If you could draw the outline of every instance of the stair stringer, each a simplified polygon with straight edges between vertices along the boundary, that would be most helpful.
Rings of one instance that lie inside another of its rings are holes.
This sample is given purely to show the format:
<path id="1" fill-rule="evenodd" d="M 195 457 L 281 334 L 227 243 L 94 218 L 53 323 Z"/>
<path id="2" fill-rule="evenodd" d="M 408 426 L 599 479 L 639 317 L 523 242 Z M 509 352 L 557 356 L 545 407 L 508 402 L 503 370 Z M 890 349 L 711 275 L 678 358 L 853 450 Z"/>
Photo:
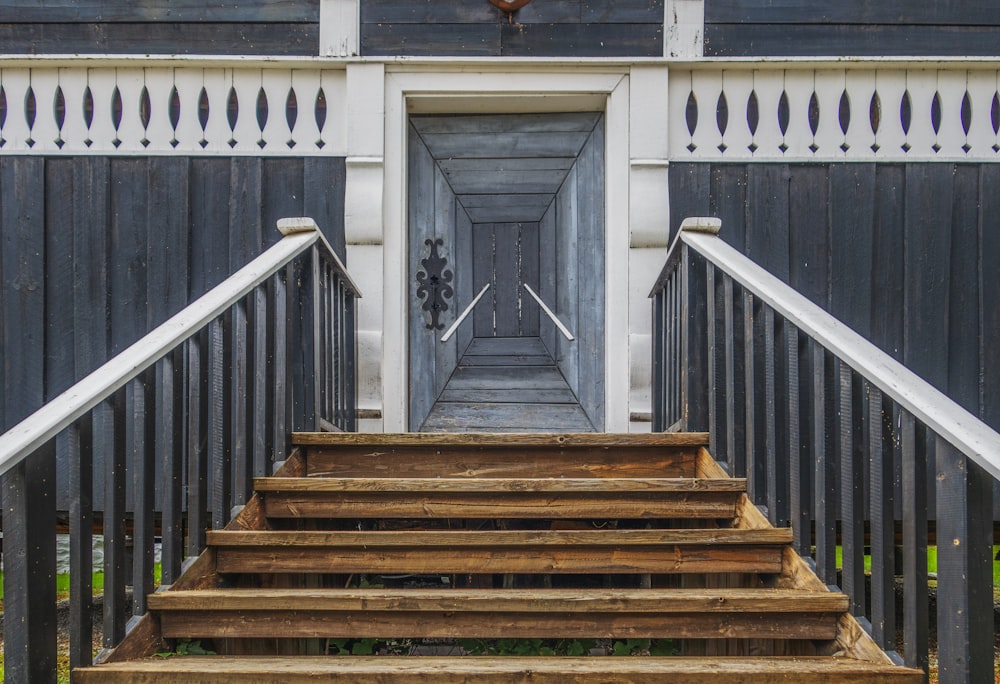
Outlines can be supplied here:
<path id="1" fill-rule="evenodd" d="M 819 654 L 850 658 L 885 665 L 897 665 L 876 643 L 852 614 L 844 613 L 838 621 L 837 635 L 827 654 L 821 649 Z M 804 591 L 830 591 L 829 587 L 818 577 L 793 547 L 789 546 L 783 551 L 782 572 L 768 581 L 768 587 L 796 589 Z M 774 527 L 744 493 L 739 500 L 732 527 L 744 529 L 763 529 Z M 726 478 L 730 477 L 704 447 L 698 450 L 696 465 L 696 476 L 702 478 Z"/>
<path id="2" fill-rule="evenodd" d="M 153 613 L 147 611 L 128 631 L 122 641 L 115 648 L 103 650 L 94 660 L 94 665 L 123 662 L 145 658 L 168 650 L 163 638 L 159 618 Z M 215 549 L 209 547 L 196 557 L 184 570 L 174 583 L 166 587 L 162 587 L 157 591 L 173 591 L 218 588 L 225 584 L 217 569 Z M 260 494 L 254 493 L 248 502 L 224 529 L 229 530 L 265 530 L 269 529 L 264 513 L 263 504 Z M 303 477 L 306 471 L 305 460 L 299 448 L 295 448 L 286 460 L 275 470 L 274 477 Z"/>

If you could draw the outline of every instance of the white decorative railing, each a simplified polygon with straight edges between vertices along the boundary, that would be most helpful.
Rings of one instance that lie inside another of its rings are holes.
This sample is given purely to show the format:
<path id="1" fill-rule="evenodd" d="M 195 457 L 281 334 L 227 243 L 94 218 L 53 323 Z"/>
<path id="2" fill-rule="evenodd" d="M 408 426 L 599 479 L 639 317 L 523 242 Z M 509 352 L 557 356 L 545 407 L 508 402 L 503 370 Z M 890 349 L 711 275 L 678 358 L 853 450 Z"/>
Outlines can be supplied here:
<path id="1" fill-rule="evenodd" d="M 709 68 L 670 72 L 670 156 L 672 160 L 853 161 L 1000 161 L 1000 99 L 997 69 L 876 69 L 873 63 L 853 68 Z"/>
<path id="2" fill-rule="evenodd" d="M 343 110 L 346 86 L 345 72 L 340 69 L 141 67 L 0 68 L 0 154 L 90 154 L 113 155 L 159 154 L 290 155 L 300 156 L 339 154 L 345 149 Z"/>

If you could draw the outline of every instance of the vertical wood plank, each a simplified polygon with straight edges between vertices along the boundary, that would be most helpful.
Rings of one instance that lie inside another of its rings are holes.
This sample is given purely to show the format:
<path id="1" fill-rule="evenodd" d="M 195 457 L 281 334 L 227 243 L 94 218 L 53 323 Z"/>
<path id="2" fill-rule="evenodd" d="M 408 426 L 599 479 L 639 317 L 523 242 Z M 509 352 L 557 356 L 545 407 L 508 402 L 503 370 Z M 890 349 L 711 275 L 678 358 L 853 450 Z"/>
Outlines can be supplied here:
<path id="1" fill-rule="evenodd" d="M 93 458 L 91 421 L 89 416 L 69 427 L 65 433 L 67 445 L 69 491 L 74 493 L 69 508 L 70 578 L 69 633 L 69 656 L 71 668 L 92 664 L 93 635 Z"/>
<path id="2" fill-rule="evenodd" d="M 221 529 L 228 521 L 231 496 L 225 438 L 226 427 L 224 416 L 225 391 L 224 372 L 224 343 L 225 335 L 223 319 L 214 319 L 208 326 L 207 334 L 208 338 L 205 358 L 207 382 L 205 400 L 207 407 L 206 421 L 207 459 L 209 465 L 208 482 L 210 497 L 211 524 L 213 529 Z"/>
<path id="3" fill-rule="evenodd" d="M 409 206 L 407 207 L 409 252 L 408 259 L 409 268 L 406 275 L 407 291 L 410 378 L 435 378 L 435 346 L 438 331 L 426 328 L 430 319 L 429 314 L 422 309 L 423 300 L 417 295 L 418 283 L 415 276 L 423 270 L 421 262 L 430 252 L 424 241 L 434 238 L 434 160 L 412 124 L 409 129 L 407 156 Z M 428 382 L 411 382 L 409 390 L 409 429 L 417 432 L 431 409 L 436 398 L 433 384 Z M 474 322 L 477 336 L 483 322 L 477 317 Z M 480 309 L 486 308 L 481 305 L 475 313 L 481 315 Z"/>
<path id="4" fill-rule="evenodd" d="M 128 583 L 126 566 L 126 467 L 128 459 L 125 436 L 126 410 L 125 389 L 120 389 L 108 402 L 107 425 L 99 426 L 95 421 L 95 434 L 105 435 L 106 440 L 99 445 L 95 440 L 95 449 L 103 449 L 105 454 L 104 487 L 104 513 L 103 517 L 105 586 L 103 608 L 103 646 L 110 649 L 123 638 L 128 617 L 125 588 Z"/>
<path id="5" fill-rule="evenodd" d="M 204 376 L 203 341 L 206 335 L 200 334 L 185 342 L 185 351 L 186 431 L 185 454 L 188 484 L 186 501 L 188 536 L 186 554 L 193 557 L 200 553 L 205 543 L 208 477 L 206 433 L 207 417 L 207 399 Z"/>
<path id="6" fill-rule="evenodd" d="M 459 203 L 456 209 L 455 244 L 454 252 L 456 305 L 461 311 L 470 303 L 472 298 L 486 283 L 474 279 L 473 234 L 474 229 L 471 219 L 466 211 Z M 467 318 L 457 332 L 456 352 L 459 360 L 471 342 L 473 335 L 474 319 Z M 489 302 L 482 302 L 482 306 L 487 307 Z"/>
<path id="7" fill-rule="evenodd" d="M 924 435 L 917 428 L 914 417 L 902 410 L 900 428 L 902 471 L 903 544 L 903 610 L 904 614 L 903 641 L 904 660 L 907 666 L 926 670 L 928 665 L 928 628 L 929 622 L 927 592 L 927 461 Z"/>
<path id="8" fill-rule="evenodd" d="M 766 461 L 765 477 L 767 490 L 767 504 L 770 521 L 777 526 L 788 525 L 788 474 L 789 457 L 787 433 L 787 402 L 779 401 L 778 387 L 787 386 L 783 364 L 785 353 L 784 319 L 775 316 L 773 310 L 767 306 L 763 306 L 764 352 L 764 395 L 765 429 L 764 454 Z"/>
<path id="9" fill-rule="evenodd" d="M 866 338 L 871 332 L 872 272 L 877 269 L 876 262 L 872 262 L 872 225 L 874 216 L 875 164 L 831 164 L 829 168 L 830 258 L 829 312 Z"/>
<path id="10" fill-rule="evenodd" d="M 458 211 L 456 199 L 451 187 L 439 166 L 435 165 L 433 178 L 434 206 L 434 237 L 443 241 L 440 251 L 447 261 L 444 267 L 452 273 L 452 297 L 446 301 L 447 310 L 443 312 L 441 319 L 445 326 L 450 325 L 462 311 L 458 303 L 461 296 L 467 297 L 470 302 L 473 293 L 463 292 L 459 295 L 457 276 L 458 268 L 455 255 L 456 237 L 456 216 Z M 434 331 L 438 334 L 433 335 L 433 350 L 435 357 L 434 391 L 436 398 L 444 388 L 458 363 L 457 352 L 457 340 L 453 337 L 443 344 L 440 340 L 441 331 Z"/>
<path id="11" fill-rule="evenodd" d="M 723 346 L 723 378 L 721 379 L 723 398 L 725 429 L 725 449 L 724 458 L 729 464 L 730 474 L 736 477 L 746 477 L 746 445 L 737 446 L 736 407 L 737 379 L 735 369 L 735 333 L 733 280 L 728 274 L 723 273 L 721 280 L 722 290 Z"/>
<path id="12" fill-rule="evenodd" d="M 143 615 L 146 611 L 146 596 L 153 590 L 153 562 L 155 491 L 155 453 L 149 428 L 155 410 L 147 390 L 149 373 L 145 373 L 127 383 L 125 395 L 128 414 L 126 418 L 125 433 L 133 490 L 132 579 L 133 594 L 132 609 L 134 615 Z"/>
<path id="13" fill-rule="evenodd" d="M 541 311 L 534 299 L 525 291 L 522 285 L 527 283 L 535 292 L 539 292 L 540 284 L 540 254 L 539 223 L 521 223 L 519 234 L 519 264 L 520 336 L 539 336 Z"/>
<path id="14" fill-rule="evenodd" d="M 895 574 L 895 539 L 894 474 L 892 435 L 892 405 L 884 406 L 882 392 L 870 385 L 866 385 L 868 400 L 868 420 L 866 424 L 870 476 L 871 568 L 871 620 L 874 640 L 885 650 L 895 650 L 896 625 Z"/>
<path id="15" fill-rule="evenodd" d="M 788 437 L 790 457 L 789 480 L 790 497 L 789 506 L 795 547 L 802 556 L 811 555 L 812 547 L 811 525 L 812 521 L 811 499 L 812 493 L 812 455 L 809 449 L 809 435 L 803 435 L 803 385 L 807 385 L 811 367 L 805 354 L 799 331 L 790 324 L 786 324 L 788 415 Z"/>
<path id="16" fill-rule="evenodd" d="M 269 295 L 273 304 L 269 318 L 268 325 L 273 342 L 270 384 L 273 388 L 272 413 L 272 423 L 273 461 L 283 461 L 288 453 L 289 436 L 288 432 L 290 403 L 288 385 L 289 372 L 287 347 L 288 343 L 288 295 L 287 280 L 292 268 L 288 266 L 269 284 Z"/>
<path id="17" fill-rule="evenodd" d="M 993 553 L 992 478 L 981 468 L 939 436 L 936 445 L 938 582 L 937 605 L 939 681 L 943 684 L 989 681 L 994 672 L 993 647 L 993 600 L 992 559 Z"/>
<path id="18" fill-rule="evenodd" d="M 183 557 L 183 520 L 182 495 L 185 482 L 183 467 L 184 452 L 182 442 L 184 432 L 183 417 L 186 408 L 197 411 L 197 406 L 185 407 L 181 401 L 182 376 L 180 372 L 183 366 L 176 361 L 182 358 L 179 353 L 175 352 L 164 357 L 155 368 L 155 401 L 156 421 L 154 446 L 160 474 L 159 485 L 161 520 L 161 580 L 163 584 L 171 584 L 179 576 Z"/>
<path id="19" fill-rule="evenodd" d="M 308 157 L 303 160 L 303 208 L 302 215 L 314 218 L 330 245 L 345 264 L 347 263 L 344 223 L 344 216 L 346 177 L 346 162 L 344 157 Z"/>
<path id="20" fill-rule="evenodd" d="M 960 164 L 955 166 L 953 202 L 950 239 L 952 244 L 948 294 L 948 396 L 974 414 L 980 412 L 980 373 L 979 350 L 982 333 L 980 329 L 980 302 L 978 256 L 981 252 L 979 230 L 979 198 L 982 190 L 979 186 L 980 173 L 979 166 Z"/>
<path id="21" fill-rule="evenodd" d="M 230 362 L 228 366 L 230 370 L 228 393 L 230 405 L 227 428 L 229 435 L 228 440 L 232 471 L 232 493 L 233 505 L 243 505 L 249 497 L 252 485 L 250 473 L 252 453 L 249 447 L 251 443 L 248 400 L 251 398 L 248 390 L 248 377 L 249 355 L 247 297 L 234 304 L 231 310 L 231 338 L 229 352 Z"/>
<path id="22" fill-rule="evenodd" d="M 579 272 L 579 260 L 575 253 L 579 240 L 579 225 L 577 217 L 581 200 L 577 180 L 579 161 L 570 170 L 562 187 L 556 196 L 556 261 L 557 283 L 556 312 L 571 331 L 578 331 L 582 318 L 579 299 L 580 282 L 586 275 Z M 556 360 L 562 373 L 570 387 L 579 398 L 581 379 L 579 368 L 580 344 L 566 341 L 561 335 L 556 335 L 557 349 Z"/>
<path id="23" fill-rule="evenodd" d="M 836 544 L 836 479 L 835 462 L 829 438 L 828 405 L 827 367 L 829 363 L 825 350 L 817 344 L 809 341 L 812 380 L 811 395 L 811 448 L 815 459 L 814 480 L 816 571 L 820 578 L 828 584 L 836 584 L 835 548 Z"/>
<path id="24" fill-rule="evenodd" d="M 853 371 L 846 363 L 840 362 L 838 383 L 839 415 L 838 443 L 840 464 L 840 509 L 842 552 L 842 589 L 850 597 L 853 615 L 866 616 L 864 556 L 865 539 L 864 534 L 864 500 L 863 437 L 859 429 L 866 417 L 860 401 L 860 383 L 855 382 Z"/>
<path id="25" fill-rule="evenodd" d="M 828 304 L 830 267 L 829 263 L 831 232 L 829 228 L 829 188 L 828 175 L 829 165 L 810 165 L 796 166 L 790 179 L 789 202 L 789 282 L 794 288 L 813 302 L 825 308 Z"/>
<path id="26" fill-rule="evenodd" d="M 20 628 L 7 631 L 4 647 L 6 676 L 13 681 L 39 681 L 53 677 L 56 655 L 55 560 L 56 460 L 52 445 L 40 449 L 9 471 L 2 479 L 4 511 L 3 515 L 5 543 L 20 552 L 5 554 L 4 570 L 5 618 Z M 0 209 L 0 225 L 4 226 L 0 262 L 4 322 L 2 336 L 4 389 L 0 412 L 0 426 L 11 427 L 44 403 L 45 277 L 45 161 L 41 158 L 0 157 L 0 188 L 4 189 Z"/>
<path id="27" fill-rule="evenodd" d="M 671 165 L 668 176 L 668 188 L 670 200 L 670 241 L 672 242 L 678 231 L 683 220 L 688 217 L 708 215 L 710 210 L 709 194 L 705 190 L 711 188 L 711 165 L 703 163 L 680 163 Z"/>
<path id="28" fill-rule="evenodd" d="M 903 301 L 904 283 L 904 223 L 906 212 L 899 211 L 905 200 L 905 166 L 896 164 L 878 164 L 875 168 L 875 197 L 872 248 L 872 264 L 879 264 L 872 274 L 872 305 L 871 340 L 896 360 L 903 360 L 903 328 L 904 308 L 898 304 Z"/>
<path id="29" fill-rule="evenodd" d="M 272 435 L 269 434 L 268 412 L 269 406 L 273 412 L 273 404 L 269 402 L 268 367 L 268 320 L 269 312 L 267 287 L 263 285 L 256 287 L 251 296 L 253 310 L 252 323 L 252 363 L 253 367 L 251 403 L 252 414 L 251 418 L 252 428 L 251 449 L 252 477 L 262 477 L 269 474 L 268 463 L 270 454 Z"/>
<path id="30" fill-rule="evenodd" d="M 779 164 L 756 164 L 748 166 L 748 218 L 746 238 L 748 257 L 785 282 L 789 281 L 790 232 L 789 219 L 789 194 L 791 174 L 787 165 Z"/>
<path id="31" fill-rule="evenodd" d="M 200 296 L 219 283 L 228 275 L 229 263 L 229 207 L 231 164 L 230 160 L 222 158 L 197 158 L 190 161 L 190 201 L 191 225 L 199 227 L 190 233 L 190 295 L 192 299 Z"/>
<path id="32" fill-rule="evenodd" d="M 718 217 L 722 222 L 723 229 L 720 235 L 725 242 L 741 252 L 746 251 L 746 227 L 748 206 L 747 199 L 747 165 L 741 164 L 724 163 L 711 165 L 709 206 L 708 215 Z M 692 189 L 703 194 L 704 186 Z M 676 197 L 671 193 L 671 211 Z M 675 168 L 671 167 L 670 173 L 672 178 Z"/>
<path id="33" fill-rule="evenodd" d="M 495 335 L 499 337 L 515 337 L 519 335 L 519 316 L 518 249 L 519 224 L 501 223 L 494 225 L 494 269 Z"/>
<path id="34" fill-rule="evenodd" d="M 495 302 L 496 294 L 493 253 L 494 249 L 494 224 L 474 224 L 472 228 L 473 234 L 473 264 L 474 282 L 478 283 L 480 288 L 488 282 L 491 286 L 482 300 L 473 311 L 473 328 L 475 337 L 495 337 L 494 320 Z"/>
<path id="35" fill-rule="evenodd" d="M 714 266 L 709 264 L 706 268 L 705 281 L 705 314 L 707 337 L 706 367 L 708 387 L 707 422 L 710 442 L 709 447 L 711 453 L 715 454 L 715 459 L 720 460 L 719 452 L 722 441 L 720 445 L 718 406 L 718 385 L 719 377 L 717 355 L 718 346 L 717 323 L 717 303 L 716 274 Z"/>

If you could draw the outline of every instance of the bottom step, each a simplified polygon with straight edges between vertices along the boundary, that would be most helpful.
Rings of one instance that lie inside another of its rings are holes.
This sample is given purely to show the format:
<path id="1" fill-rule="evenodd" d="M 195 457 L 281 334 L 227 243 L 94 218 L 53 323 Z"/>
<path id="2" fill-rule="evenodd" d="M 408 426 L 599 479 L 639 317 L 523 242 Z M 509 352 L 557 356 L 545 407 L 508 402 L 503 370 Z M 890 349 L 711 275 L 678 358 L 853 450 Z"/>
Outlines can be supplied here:
<path id="1" fill-rule="evenodd" d="M 336 677 L 336 681 L 355 684 L 513 684 L 564 684 L 569 681 L 584 684 L 655 684 L 663 682 L 674 684 L 730 684 L 750 682 L 794 682 L 798 684 L 843 682 L 894 683 L 923 681 L 921 671 L 842 658 L 823 657 L 779 658 L 601 657 L 580 658 L 458 657 L 241 657 L 196 656 L 130 662 L 79 669 L 74 672 L 74 681 L 84 683 L 187 684 L 196 681 L 203 684 L 256 683 L 293 683 L 323 681 Z"/>

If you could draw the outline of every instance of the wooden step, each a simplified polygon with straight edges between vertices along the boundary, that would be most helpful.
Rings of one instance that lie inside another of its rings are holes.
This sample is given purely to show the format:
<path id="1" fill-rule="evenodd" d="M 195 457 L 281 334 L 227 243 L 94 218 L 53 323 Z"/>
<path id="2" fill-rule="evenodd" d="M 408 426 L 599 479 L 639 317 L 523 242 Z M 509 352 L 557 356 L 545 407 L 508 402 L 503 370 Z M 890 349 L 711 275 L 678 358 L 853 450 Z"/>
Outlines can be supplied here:
<path id="1" fill-rule="evenodd" d="M 280 682 L 287 684 L 304 684 L 330 680 L 347 684 L 562 684 L 706 684 L 745 684 L 752 682 L 799 684 L 830 684 L 852 682 L 871 684 L 916 684 L 924 681 L 921 671 L 845 658 L 803 657 L 786 658 L 736 657 L 706 658 L 676 657 L 593 657 L 575 658 L 555 657 L 537 658 L 515 657 L 333 657 L 329 656 L 249 657 L 199 656 L 143 660 L 75 670 L 73 680 L 83 684 L 105 683 L 110 684 L 218 684 Z"/>
<path id="2" fill-rule="evenodd" d="M 635 530 L 623 529 L 518 531 L 508 530 L 474 532 L 445 530 L 377 532 L 255 531 L 210 531 L 206 540 L 216 551 L 217 569 L 224 573 L 375 573 L 451 574 L 536 573 L 672 574 L 677 573 L 778 573 L 782 569 L 783 546 L 791 542 L 791 529 L 703 529 Z"/>
<path id="3" fill-rule="evenodd" d="M 366 477 L 565 477 L 588 478 L 647 477 L 694 477 L 697 449 L 709 445 L 706 433 L 665 433 L 645 435 L 618 435 L 598 433 L 566 434 L 428 434 L 414 433 L 392 434 L 297 433 L 291 439 L 306 451 L 307 475 L 315 476 Z"/>
<path id="4" fill-rule="evenodd" d="M 830 640 L 836 636 L 838 618 L 848 607 L 848 598 L 840 593 L 769 589 L 696 589 L 587 590 L 567 589 L 496 590 L 482 589 L 222 589 L 163 592 L 149 596 L 149 609 L 158 613 L 164 637 L 219 638 L 608 638 L 764 638 Z"/>
<path id="5" fill-rule="evenodd" d="M 564 518 L 606 519 L 693 518 L 733 518 L 737 501 L 747 484 L 741 479 L 657 478 L 592 479 L 588 478 L 342 478 L 271 478 L 255 478 L 255 489 L 264 495 L 265 515 L 270 518 L 465 518 L 489 519 Z"/>

